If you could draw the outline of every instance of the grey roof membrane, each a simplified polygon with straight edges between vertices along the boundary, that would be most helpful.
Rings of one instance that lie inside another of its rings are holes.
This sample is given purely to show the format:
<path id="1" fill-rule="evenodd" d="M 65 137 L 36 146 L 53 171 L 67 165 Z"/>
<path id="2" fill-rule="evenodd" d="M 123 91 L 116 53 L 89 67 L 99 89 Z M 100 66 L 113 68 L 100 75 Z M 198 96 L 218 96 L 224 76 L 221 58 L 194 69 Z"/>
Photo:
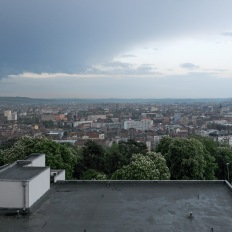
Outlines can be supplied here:
<path id="1" fill-rule="evenodd" d="M 25 180 L 29 180 L 36 176 L 44 170 L 48 168 L 46 167 L 25 167 L 24 165 L 15 163 L 16 164 L 11 167 L 7 168 L 7 169 L 0 172 L 0 180 L 11 180 L 16 181 Z"/>
<path id="2" fill-rule="evenodd" d="M 114 182 L 109 185 L 105 182 L 66 182 L 63 184 L 55 184 L 46 197 L 34 210 L 33 214 L 18 217 L 14 216 L 0 216 L 0 231 L 35 232 L 39 231 L 48 232 L 129 232 L 187 232 L 200 232 L 215 231 L 232 232 L 232 194 L 223 182 L 200 183 L 186 182 L 183 183 L 170 181 L 171 182 Z"/>
<path id="3" fill-rule="evenodd" d="M 33 153 L 31 154 L 25 159 L 31 161 L 35 159 L 40 157 L 40 156 L 45 154 L 37 153 Z"/>

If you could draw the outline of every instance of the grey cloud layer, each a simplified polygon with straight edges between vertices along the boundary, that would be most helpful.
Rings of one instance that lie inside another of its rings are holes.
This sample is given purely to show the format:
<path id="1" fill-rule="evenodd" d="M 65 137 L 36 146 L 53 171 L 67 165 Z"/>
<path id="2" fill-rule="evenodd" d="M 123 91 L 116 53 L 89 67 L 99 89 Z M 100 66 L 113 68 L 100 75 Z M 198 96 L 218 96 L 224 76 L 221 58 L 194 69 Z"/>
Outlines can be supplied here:
<path id="1" fill-rule="evenodd" d="M 139 43 L 156 39 L 171 39 L 181 35 L 192 34 L 196 32 L 206 32 L 216 28 L 222 31 L 226 31 L 231 22 L 231 18 L 232 0 L 196 0 L 192 1 L 180 0 L 176 1 L 170 0 L 100 0 L 96 1 L 90 0 L 71 0 L 67 1 L 59 0 L 25 0 L 21 1 L 13 0 L 0 0 L 0 26 L 1 30 L 0 43 L 0 78 L 7 75 L 26 71 L 37 72 L 65 72 L 69 73 L 78 72 L 84 72 L 85 68 L 93 65 L 93 64 L 106 62 L 115 56 Z"/>
<path id="2" fill-rule="evenodd" d="M 140 78 L 136 75 L 135 76 L 115 77 L 109 78 L 100 76 L 93 78 L 71 77 L 62 77 L 55 80 L 51 78 L 39 79 L 34 79 L 26 78 L 27 96 L 36 97 L 69 97 L 92 98 L 109 98 L 113 97 L 126 98 L 165 98 L 169 97 L 182 98 L 221 97 L 231 97 L 231 91 L 232 79 L 224 79 L 214 78 L 210 75 L 205 73 L 197 73 L 193 72 L 185 76 L 169 76 L 164 78 L 152 76 Z M 0 93 L 4 96 L 9 95 L 9 91 L 14 92 L 15 96 L 25 96 L 25 82 L 21 81 L 20 78 L 10 78 L 3 81 L 0 86 Z M 69 82 L 68 92 L 64 92 L 64 86 L 66 86 Z M 206 86 L 210 85 L 210 90 L 208 93 Z M 219 89 L 223 89 L 223 93 L 220 93 Z"/>
<path id="3" fill-rule="evenodd" d="M 156 67 L 154 65 L 150 64 L 142 64 L 138 66 L 134 67 L 134 65 L 130 63 L 125 63 L 117 61 L 111 61 L 113 62 L 104 63 L 99 66 L 94 66 L 87 69 L 86 73 L 99 74 L 110 74 L 108 75 L 115 74 L 122 74 L 126 75 L 126 74 L 130 75 L 139 74 L 155 74 L 160 75 L 161 73 L 155 71 L 156 69 Z"/>

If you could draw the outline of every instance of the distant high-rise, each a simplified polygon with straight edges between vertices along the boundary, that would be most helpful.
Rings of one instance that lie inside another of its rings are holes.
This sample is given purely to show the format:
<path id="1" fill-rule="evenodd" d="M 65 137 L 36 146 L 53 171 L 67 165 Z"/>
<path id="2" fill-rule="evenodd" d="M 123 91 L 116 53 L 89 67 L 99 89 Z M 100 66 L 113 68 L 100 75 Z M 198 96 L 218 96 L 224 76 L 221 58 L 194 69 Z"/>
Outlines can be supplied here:
<path id="1" fill-rule="evenodd" d="M 17 112 L 13 112 L 15 113 L 11 113 L 11 114 L 8 118 L 9 121 L 17 121 Z"/>
<path id="2" fill-rule="evenodd" d="M 119 109 L 119 103 L 117 103 L 115 107 L 115 111 L 118 111 Z"/>
<path id="3" fill-rule="evenodd" d="M 17 112 L 11 113 L 11 110 L 6 110 L 8 111 L 4 111 L 4 116 L 8 118 L 6 119 L 9 121 L 16 121 L 17 119 Z"/>
<path id="4" fill-rule="evenodd" d="M 173 117 L 173 122 L 174 124 L 178 123 L 181 118 L 181 113 L 175 113 Z"/>
<path id="5" fill-rule="evenodd" d="M 153 120 L 148 119 L 144 119 L 140 121 L 129 120 L 124 122 L 124 129 L 129 130 L 127 129 L 133 128 L 137 130 L 145 131 L 146 130 L 150 130 L 152 128 L 153 124 Z"/>
<path id="6" fill-rule="evenodd" d="M 8 110 L 4 111 L 4 116 L 7 117 L 11 115 L 11 110 Z"/>

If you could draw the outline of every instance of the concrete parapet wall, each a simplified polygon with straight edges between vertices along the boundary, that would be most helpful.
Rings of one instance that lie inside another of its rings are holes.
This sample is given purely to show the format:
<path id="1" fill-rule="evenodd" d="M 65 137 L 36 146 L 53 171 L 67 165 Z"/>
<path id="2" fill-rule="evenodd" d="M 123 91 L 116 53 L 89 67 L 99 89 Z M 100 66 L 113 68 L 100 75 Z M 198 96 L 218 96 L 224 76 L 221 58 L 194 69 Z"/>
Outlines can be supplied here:
<path id="1" fill-rule="evenodd" d="M 223 180 L 67 180 L 63 181 L 57 181 L 57 184 L 71 184 L 69 183 L 77 184 L 81 184 L 88 183 L 88 184 L 92 183 L 113 184 L 226 184 L 231 186 L 231 190 L 232 192 L 232 187 L 227 181 Z"/>

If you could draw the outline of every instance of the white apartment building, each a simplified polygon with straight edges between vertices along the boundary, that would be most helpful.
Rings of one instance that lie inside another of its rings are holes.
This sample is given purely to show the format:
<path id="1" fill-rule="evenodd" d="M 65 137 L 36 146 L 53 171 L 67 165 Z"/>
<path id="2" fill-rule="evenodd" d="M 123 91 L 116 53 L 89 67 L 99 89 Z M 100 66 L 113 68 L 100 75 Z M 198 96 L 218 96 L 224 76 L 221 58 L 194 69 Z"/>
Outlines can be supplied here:
<path id="1" fill-rule="evenodd" d="M 99 119 L 104 119 L 102 120 L 106 119 L 106 115 L 89 115 L 87 119 L 89 121 L 97 121 Z"/>
<path id="2" fill-rule="evenodd" d="M 10 113 L 12 114 L 8 116 L 7 119 L 10 121 L 17 121 L 17 112 L 13 112 L 15 113 Z"/>
<path id="3" fill-rule="evenodd" d="M 146 130 L 150 130 L 153 126 L 153 120 L 148 119 L 144 119 L 140 121 L 128 120 L 124 122 L 124 129 L 129 130 L 127 129 L 133 128 L 137 130 L 145 131 Z"/>
<path id="4" fill-rule="evenodd" d="M 11 115 L 11 110 L 8 110 L 4 111 L 4 116 L 7 117 Z"/>
<path id="5" fill-rule="evenodd" d="M 8 111 L 4 111 L 4 116 L 8 118 L 6 119 L 9 121 L 17 121 L 17 112 L 12 113 L 11 110 L 6 110 Z"/>
<path id="6" fill-rule="evenodd" d="M 77 121 L 73 123 L 73 127 L 77 127 L 77 126 L 86 124 L 90 125 L 91 128 L 92 126 L 93 121 Z"/>

